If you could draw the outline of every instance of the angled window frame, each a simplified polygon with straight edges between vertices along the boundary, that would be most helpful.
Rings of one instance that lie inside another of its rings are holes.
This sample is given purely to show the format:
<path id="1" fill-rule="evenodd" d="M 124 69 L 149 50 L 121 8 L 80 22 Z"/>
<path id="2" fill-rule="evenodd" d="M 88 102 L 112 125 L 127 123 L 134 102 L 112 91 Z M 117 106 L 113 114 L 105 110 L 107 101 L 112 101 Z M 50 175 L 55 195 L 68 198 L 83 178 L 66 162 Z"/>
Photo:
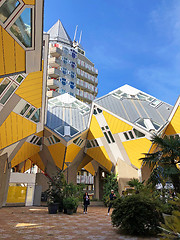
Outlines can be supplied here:
<path id="1" fill-rule="evenodd" d="M 34 50 L 35 44 L 35 6 L 33 5 L 24 5 L 19 11 L 17 15 L 16 14 L 12 20 L 11 20 L 6 29 L 8 32 L 19 45 L 25 50 Z M 31 22 L 32 30 L 31 28 L 32 37 L 32 41 L 31 39 L 32 45 L 31 47 L 27 47 L 14 35 L 10 29 L 16 21 L 21 15 L 25 9 L 26 9 L 29 8 L 32 10 Z"/>

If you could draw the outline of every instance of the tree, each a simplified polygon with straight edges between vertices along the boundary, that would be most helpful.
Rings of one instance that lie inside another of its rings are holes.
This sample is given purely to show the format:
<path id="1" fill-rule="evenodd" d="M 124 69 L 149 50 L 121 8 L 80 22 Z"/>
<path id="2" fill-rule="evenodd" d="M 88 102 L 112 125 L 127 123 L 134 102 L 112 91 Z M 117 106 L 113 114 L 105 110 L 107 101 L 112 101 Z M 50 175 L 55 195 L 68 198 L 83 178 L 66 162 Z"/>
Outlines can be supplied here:
<path id="1" fill-rule="evenodd" d="M 163 169 L 163 174 L 164 178 L 169 177 L 171 180 L 173 184 L 175 192 L 180 193 L 180 171 L 178 167 L 178 163 L 180 163 L 180 138 L 178 135 L 172 136 L 166 136 L 163 138 L 156 135 L 154 135 L 152 139 L 152 143 L 155 144 L 156 150 L 156 152 L 152 153 L 146 153 L 144 158 L 139 159 L 143 160 L 143 164 L 146 164 L 155 171 L 157 172 L 157 169 L 160 165 Z"/>
<path id="2" fill-rule="evenodd" d="M 109 201 L 109 196 L 111 192 L 111 190 L 114 190 L 114 192 L 118 198 L 119 194 L 118 191 L 118 187 L 117 176 L 113 173 L 110 174 L 107 174 L 104 180 L 103 190 L 104 192 L 103 201 L 106 206 L 108 205 Z"/>

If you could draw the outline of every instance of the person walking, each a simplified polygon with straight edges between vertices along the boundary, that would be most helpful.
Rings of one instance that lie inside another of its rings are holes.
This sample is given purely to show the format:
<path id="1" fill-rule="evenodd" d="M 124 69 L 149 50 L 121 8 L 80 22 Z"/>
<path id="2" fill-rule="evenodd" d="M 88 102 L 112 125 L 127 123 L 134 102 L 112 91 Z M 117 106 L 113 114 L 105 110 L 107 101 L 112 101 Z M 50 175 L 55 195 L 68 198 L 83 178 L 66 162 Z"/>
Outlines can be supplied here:
<path id="1" fill-rule="evenodd" d="M 108 209 L 108 216 L 110 211 L 110 210 L 113 204 L 113 200 L 116 199 L 116 194 L 115 196 L 114 190 L 111 190 L 111 194 L 109 195 L 110 201 Z"/>
<path id="2" fill-rule="evenodd" d="M 90 203 L 90 199 L 88 193 L 86 192 L 83 197 L 84 203 L 84 214 L 87 214 L 87 208 Z"/>

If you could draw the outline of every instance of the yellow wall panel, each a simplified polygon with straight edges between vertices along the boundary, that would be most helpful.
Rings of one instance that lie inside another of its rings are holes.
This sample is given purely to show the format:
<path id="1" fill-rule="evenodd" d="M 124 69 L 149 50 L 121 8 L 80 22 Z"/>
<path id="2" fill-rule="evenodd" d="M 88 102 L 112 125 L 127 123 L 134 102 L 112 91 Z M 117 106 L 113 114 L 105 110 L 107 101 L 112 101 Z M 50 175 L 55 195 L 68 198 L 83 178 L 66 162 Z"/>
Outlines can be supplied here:
<path id="1" fill-rule="evenodd" d="M 104 111 L 103 110 L 103 114 L 110 129 L 112 133 L 113 134 L 114 134 L 127 131 L 132 129 L 133 127 L 130 125 L 117 118 L 110 114 Z"/>
<path id="2" fill-rule="evenodd" d="M 95 174 L 95 170 L 91 162 L 89 163 L 84 167 L 86 170 L 87 171 L 94 176 Z"/>
<path id="3" fill-rule="evenodd" d="M 32 122 L 13 112 L 10 113 L 10 114 L 0 127 L 0 149 L 12 144 L 36 132 L 36 124 Z"/>
<path id="4" fill-rule="evenodd" d="M 18 95 L 22 98 L 30 103 L 37 108 L 41 107 L 42 103 L 42 92 L 43 76 L 43 72 L 41 71 L 37 71 L 39 72 L 35 72 L 28 74 L 28 75 L 19 88 L 16 90 L 16 94 Z"/>
<path id="5" fill-rule="evenodd" d="M 2 82 L 4 78 L 0 78 L 0 84 Z"/>
<path id="6" fill-rule="evenodd" d="M 15 66 L 15 53 L 14 55 L 15 51 L 14 47 L 15 45 L 15 40 L 3 29 L 2 28 L 3 36 L 3 42 L 4 52 L 5 68 L 5 73 L 7 74 L 14 73 L 16 71 Z"/>
<path id="7" fill-rule="evenodd" d="M 35 5 L 35 0 L 23 0 L 23 2 L 27 5 Z"/>
<path id="8" fill-rule="evenodd" d="M 65 157 L 65 162 L 72 162 L 81 149 L 81 148 L 73 143 L 67 147 L 66 158 Z"/>
<path id="9" fill-rule="evenodd" d="M 3 29 L 1 25 L 0 28 L 0 75 L 4 75 L 5 74 L 4 63 L 5 65 L 3 55 L 4 55 L 3 48 L 2 33 L 3 35 L 2 30 L 3 32 L 2 28 Z"/>
<path id="10" fill-rule="evenodd" d="M 90 156 L 86 154 L 82 161 L 78 167 L 78 171 L 79 171 L 91 161 L 93 160 Z"/>
<path id="11" fill-rule="evenodd" d="M 166 130 L 165 133 L 167 135 L 179 134 L 180 132 L 180 107 L 179 105 L 173 117 Z"/>
<path id="12" fill-rule="evenodd" d="M 40 151 L 40 147 L 27 142 L 25 142 L 15 156 L 12 160 L 11 162 L 11 166 L 13 167 L 28 159 L 29 158 Z"/>
<path id="13" fill-rule="evenodd" d="M 43 131 L 36 133 L 35 135 L 39 137 L 43 137 Z"/>
<path id="14" fill-rule="evenodd" d="M 21 173 L 23 173 L 28 170 L 32 167 L 32 161 L 28 159 L 24 161 L 24 165 L 21 169 Z"/>
<path id="15" fill-rule="evenodd" d="M 141 168 L 142 162 L 142 161 L 138 160 L 143 157 L 144 157 L 143 153 L 147 153 L 149 150 L 151 146 L 151 141 L 145 138 L 141 138 L 139 139 L 123 142 L 122 143 L 131 162 L 132 164 L 138 168 Z"/>
<path id="16" fill-rule="evenodd" d="M 102 131 L 95 116 L 93 114 L 92 117 L 90 127 L 88 134 L 88 135 L 87 139 L 90 140 L 102 137 L 104 136 Z"/>
<path id="17" fill-rule="evenodd" d="M 15 61 L 16 72 L 20 72 L 25 71 L 25 62 L 26 64 L 25 55 L 25 51 L 15 40 L 15 59 L 16 63 Z"/>
<path id="18" fill-rule="evenodd" d="M 39 153 L 36 154 L 31 157 L 30 158 L 31 161 L 35 164 L 43 171 L 45 170 L 45 167 L 40 156 L 39 157 Z"/>
<path id="19" fill-rule="evenodd" d="M 64 157 L 65 150 L 65 146 L 61 143 L 59 143 L 52 145 L 48 146 L 49 152 L 50 152 L 53 159 L 57 167 L 60 167 L 58 168 L 62 169 Z"/>
<path id="20" fill-rule="evenodd" d="M 110 172 L 112 167 L 112 162 L 111 162 L 109 157 L 104 146 L 100 146 L 102 147 L 99 147 L 87 149 L 87 154 L 91 157 L 96 161 L 100 163 L 103 166 Z"/>
<path id="21" fill-rule="evenodd" d="M 7 199 L 6 203 L 25 203 L 26 197 L 26 195 L 27 187 L 15 186 L 9 186 Z"/>

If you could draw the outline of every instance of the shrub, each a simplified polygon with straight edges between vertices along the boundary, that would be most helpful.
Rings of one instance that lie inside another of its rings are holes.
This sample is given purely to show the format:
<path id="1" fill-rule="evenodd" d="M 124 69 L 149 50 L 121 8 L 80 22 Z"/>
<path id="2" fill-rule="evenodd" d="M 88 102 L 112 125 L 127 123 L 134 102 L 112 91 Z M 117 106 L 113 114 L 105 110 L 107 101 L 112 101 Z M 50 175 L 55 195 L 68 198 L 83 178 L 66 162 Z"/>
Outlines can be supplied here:
<path id="1" fill-rule="evenodd" d="M 167 239 L 165 240 L 171 239 L 175 239 L 173 240 L 180 239 L 180 194 L 177 194 L 177 198 L 173 201 L 169 201 L 172 203 L 173 206 L 174 204 L 177 210 L 175 210 L 173 211 L 171 216 L 165 216 L 165 224 L 161 224 L 161 228 L 163 231 L 163 233 L 161 233 L 162 239 Z"/>
<path id="2" fill-rule="evenodd" d="M 112 188 L 113 189 L 115 194 L 118 198 L 119 195 L 118 190 L 118 184 L 116 175 L 113 173 L 109 174 L 108 173 L 104 180 L 103 190 L 104 192 L 103 201 L 106 207 L 107 205 L 108 207 L 109 201 L 109 196 L 111 192 Z"/>
<path id="3" fill-rule="evenodd" d="M 159 231 L 160 214 L 159 213 L 156 209 L 156 204 L 150 199 L 146 197 L 139 194 L 135 195 L 127 196 L 125 197 L 117 200 L 114 205 L 114 209 L 112 213 L 112 222 L 113 226 L 117 227 L 122 230 L 129 234 L 136 235 L 153 235 L 158 233 Z"/>
<path id="4" fill-rule="evenodd" d="M 73 197 L 66 197 L 68 198 L 64 198 L 63 201 L 63 205 L 65 209 L 75 209 L 77 207 L 77 203 L 78 203 L 77 199 Z"/>

